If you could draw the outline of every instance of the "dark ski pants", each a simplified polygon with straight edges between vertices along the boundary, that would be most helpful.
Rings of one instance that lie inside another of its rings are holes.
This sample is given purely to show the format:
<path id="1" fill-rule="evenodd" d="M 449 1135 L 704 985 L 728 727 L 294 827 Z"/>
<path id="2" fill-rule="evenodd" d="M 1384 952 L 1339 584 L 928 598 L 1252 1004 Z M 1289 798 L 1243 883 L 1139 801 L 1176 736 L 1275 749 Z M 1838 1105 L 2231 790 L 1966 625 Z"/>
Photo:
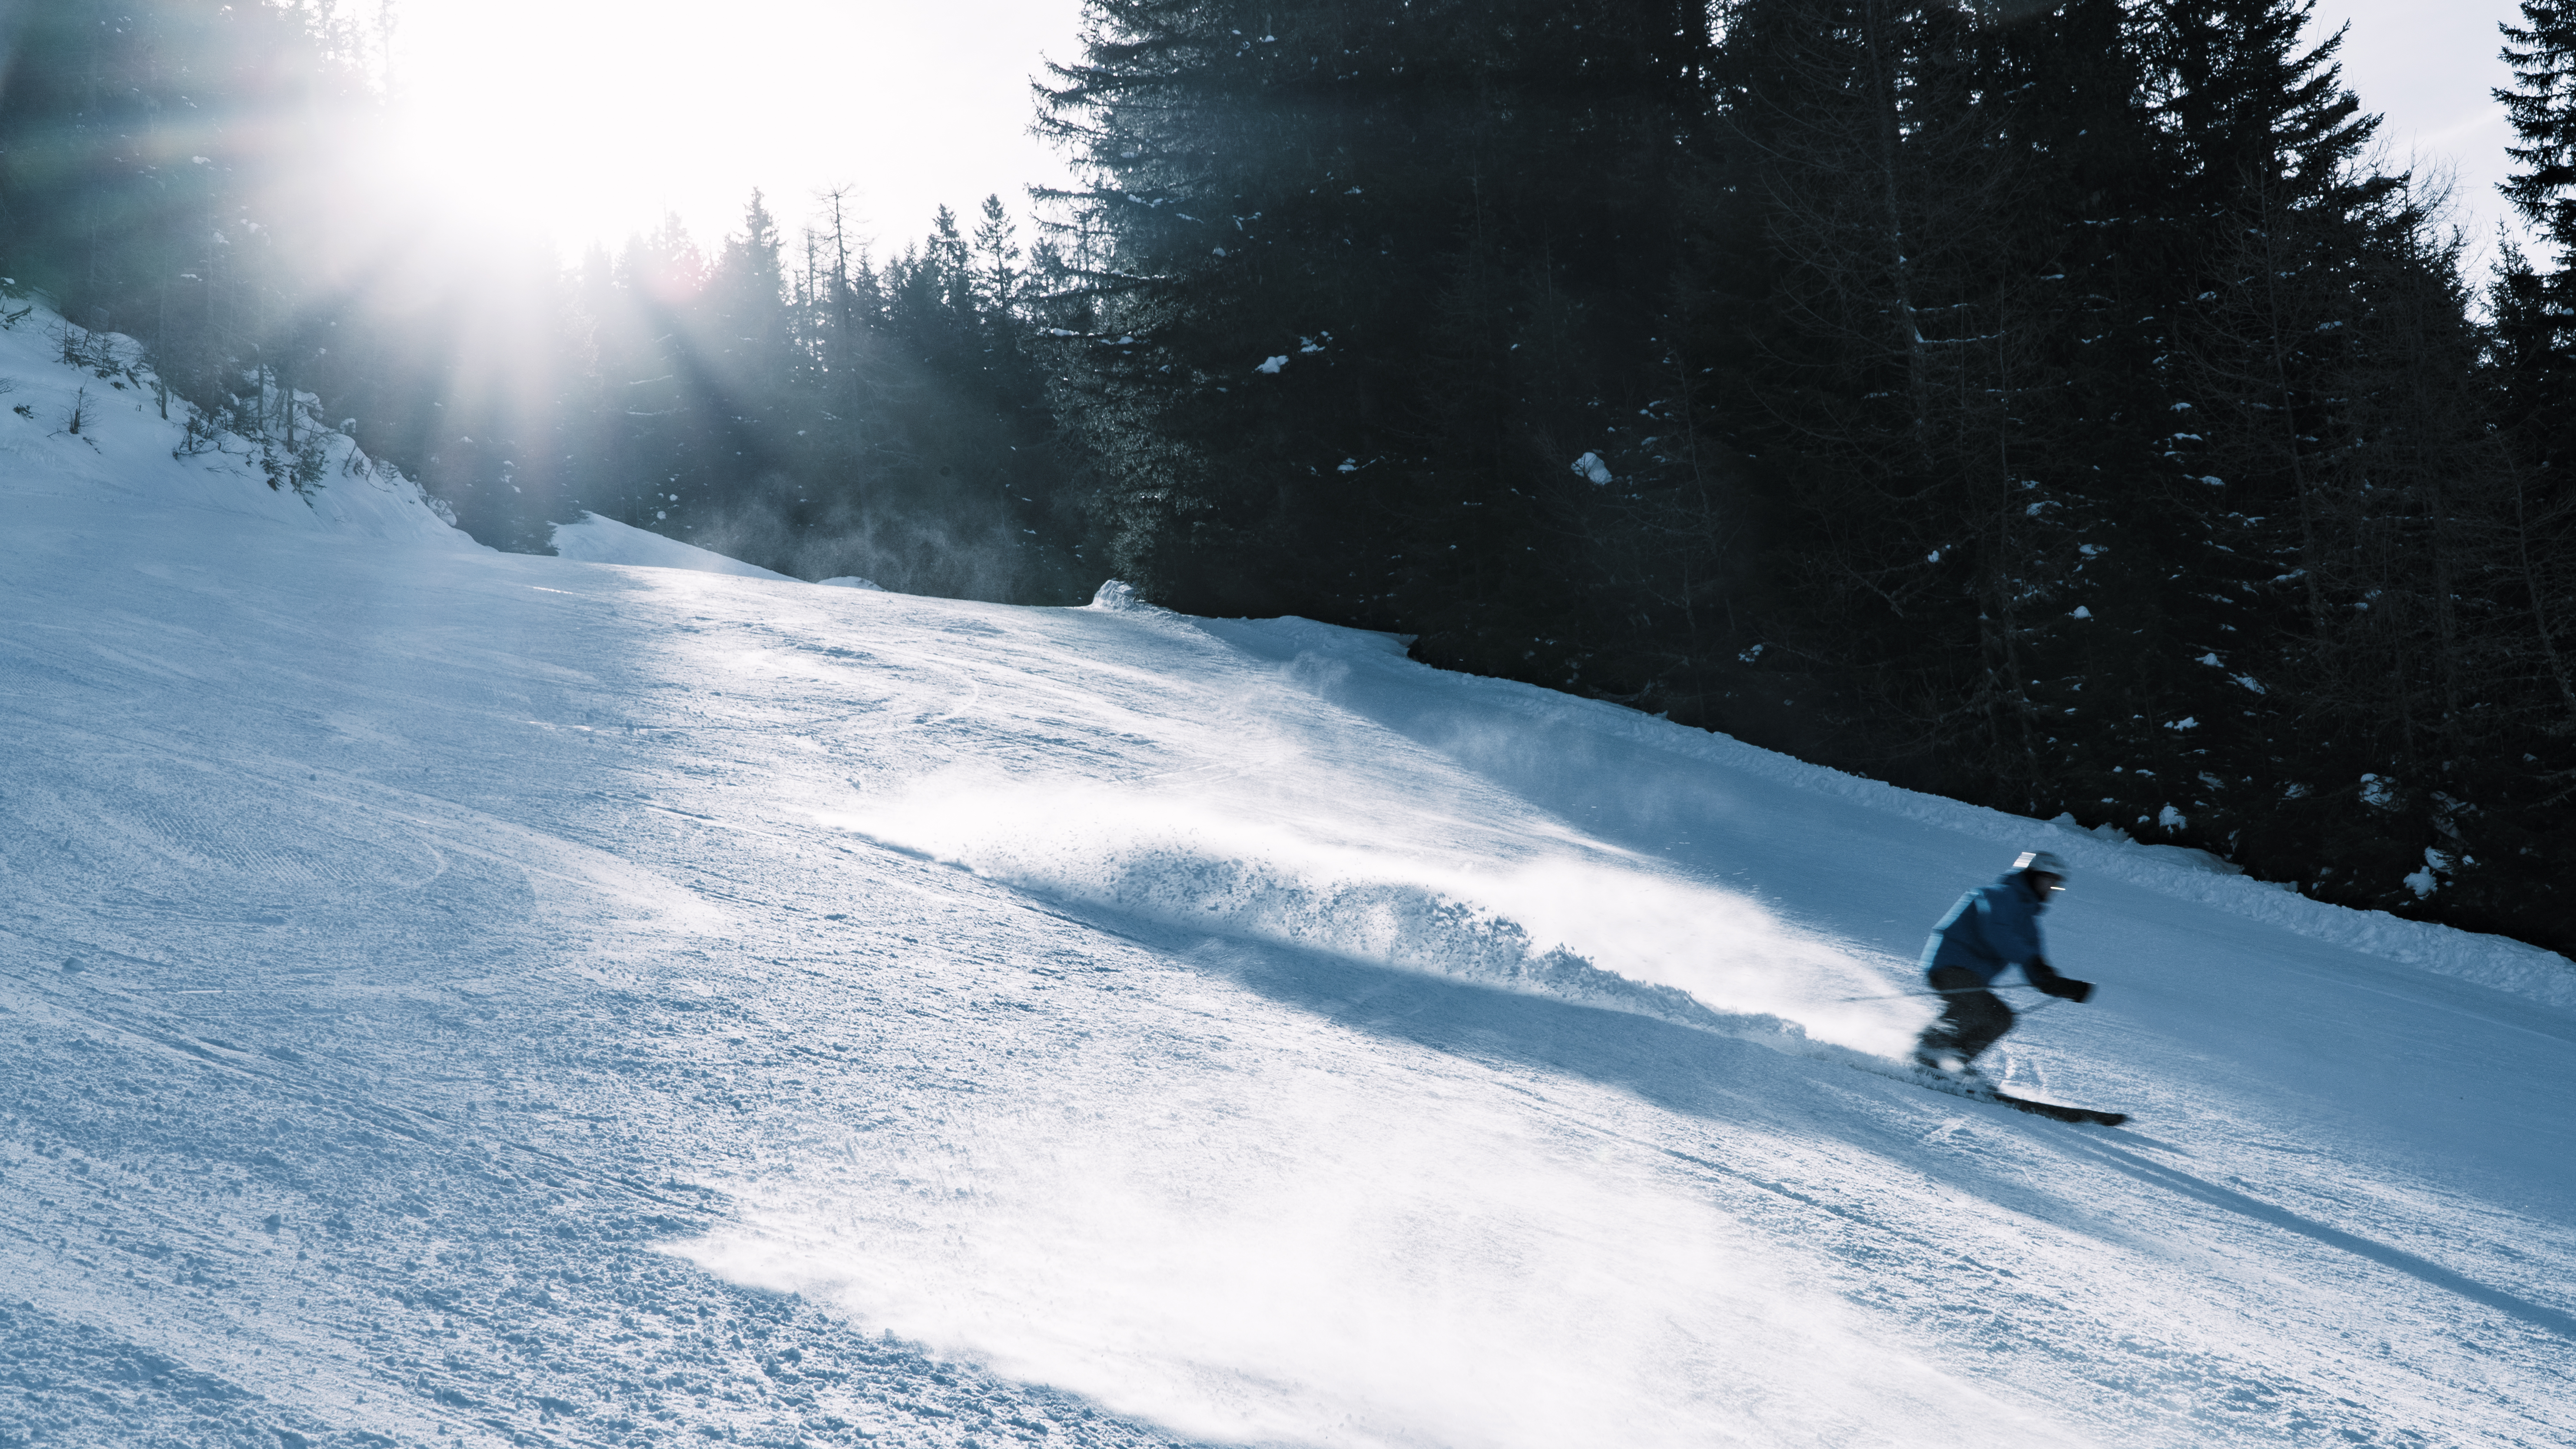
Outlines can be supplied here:
<path id="1" fill-rule="evenodd" d="M 1944 1010 L 1940 1018 L 1925 1029 L 1921 1042 L 1926 1048 L 1955 1050 L 1963 1058 L 1972 1060 L 2010 1030 L 2016 1019 L 2011 1008 L 1964 967 L 1944 966 L 1928 972 L 1929 984 L 1943 995 Z"/>

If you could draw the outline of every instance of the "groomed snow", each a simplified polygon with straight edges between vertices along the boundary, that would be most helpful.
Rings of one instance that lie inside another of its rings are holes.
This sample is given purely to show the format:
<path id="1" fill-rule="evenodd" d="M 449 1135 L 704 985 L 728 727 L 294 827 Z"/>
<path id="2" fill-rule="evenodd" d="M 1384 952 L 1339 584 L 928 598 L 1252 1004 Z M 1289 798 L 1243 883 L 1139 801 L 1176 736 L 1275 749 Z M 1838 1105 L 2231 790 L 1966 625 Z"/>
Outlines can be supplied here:
<path id="1" fill-rule="evenodd" d="M 791 581 L 787 576 L 586 511 L 575 523 L 554 525 L 549 540 L 558 557 L 594 563 L 674 568 L 741 577 Z"/>
<path id="2" fill-rule="evenodd" d="M 2163 852 L 1893 790 L 1611 707 L 1414 665 L 1393 640 L 1304 622 L 1191 620 L 1108 590 L 1093 609 L 1014 609 L 723 572 L 489 553 L 446 528 L 404 483 L 338 477 L 308 505 L 216 459 L 171 459 L 177 427 L 122 392 L 73 439 L 60 424 L 81 375 L 52 362 L 37 319 L 0 338 L 0 485 L 10 548 L 0 559 L 0 1034 L 0 1426 L 25 1443 L 1282 1444 L 1364 1446 L 2560 1444 L 2576 1438 L 2575 1008 L 2567 963 L 2514 944 L 2324 907 Z M 2138 1114 L 2127 1129 L 2074 1128 L 1927 1092 L 1876 1067 L 1927 1014 L 1911 967 L 1926 928 L 1960 891 L 2042 844 L 2078 871 L 2049 926 L 2053 957 L 2101 995 L 2035 1013 L 1999 1053 L 2014 1086 Z"/>

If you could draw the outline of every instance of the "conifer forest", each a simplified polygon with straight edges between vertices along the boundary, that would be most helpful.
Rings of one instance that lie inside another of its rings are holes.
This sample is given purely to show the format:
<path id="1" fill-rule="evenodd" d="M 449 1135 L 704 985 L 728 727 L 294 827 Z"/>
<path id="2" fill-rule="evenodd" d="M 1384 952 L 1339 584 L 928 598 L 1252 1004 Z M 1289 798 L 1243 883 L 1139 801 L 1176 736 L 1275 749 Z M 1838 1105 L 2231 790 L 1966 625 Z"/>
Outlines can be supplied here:
<path id="1" fill-rule="evenodd" d="M 504 254 L 358 286 L 344 134 L 379 106 L 373 12 L 256 0 L 53 0 L 18 8 L 0 95 L 0 316 L 40 295 L 69 319 L 61 349 L 105 377 L 149 361 L 163 410 L 258 440 L 273 487 L 349 486 L 298 430 L 299 398 L 425 487 L 482 543 L 529 552 L 588 510 L 808 580 L 857 574 L 899 592 L 1074 605 L 1111 577 L 1183 613 L 1311 618 L 1403 635 L 1420 661 L 1596 697 L 1915 789 L 2214 853 L 2284 890 L 2576 950 L 2576 76 L 2576 2 L 2531 0 L 2496 42 L 2512 60 L 2513 204 L 2531 241 L 2476 266 L 2439 180 L 2395 164 L 2305 0 L 1092 0 L 1077 47 L 1030 63 L 1030 121 L 1071 159 L 1078 182 L 944 209 L 898 246 L 860 234 L 844 197 L 749 196 L 731 234 L 697 239 L 676 222 L 582 257 Z M 474 337 L 503 327 L 541 340 L 496 367 Z"/>

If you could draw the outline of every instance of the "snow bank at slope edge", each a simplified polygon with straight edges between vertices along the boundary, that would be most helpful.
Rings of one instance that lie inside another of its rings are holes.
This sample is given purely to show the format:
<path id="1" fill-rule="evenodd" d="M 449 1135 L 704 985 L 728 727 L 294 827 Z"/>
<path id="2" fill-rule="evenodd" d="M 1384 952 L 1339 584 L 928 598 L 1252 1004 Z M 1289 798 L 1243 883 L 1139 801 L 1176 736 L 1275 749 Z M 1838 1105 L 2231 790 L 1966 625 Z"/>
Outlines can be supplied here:
<path id="1" fill-rule="evenodd" d="M 573 523 L 553 525 L 551 543 L 559 557 L 578 561 L 614 565 L 672 568 L 749 578 L 801 582 L 779 573 L 586 511 Z"/>
<path id="2" fill-rule="evenodd" d="M 324 468 L 319 485 L 308 495 L 273 487 L 259 467 L 257 445 L 233 433 L 201 434 L 192 453 L 186 419 L 201 414 L 177 396 L 168 397 L 168 418 L 141 345 L 129 337 L 79 328 L 43 306 L 21 303 L 5 312 L 17 320 L 0 331 L 0 494 L 21 498 L 76 496 L 138 508 L 176 507 L 257 518 L 293 528 L 451 549 L 479 549 L 439 504 L 391 466 L 369 457 L 344 433 L 315 426 Z M 297 395 L 305 410 L 313 405 L 312 394 Z"/>

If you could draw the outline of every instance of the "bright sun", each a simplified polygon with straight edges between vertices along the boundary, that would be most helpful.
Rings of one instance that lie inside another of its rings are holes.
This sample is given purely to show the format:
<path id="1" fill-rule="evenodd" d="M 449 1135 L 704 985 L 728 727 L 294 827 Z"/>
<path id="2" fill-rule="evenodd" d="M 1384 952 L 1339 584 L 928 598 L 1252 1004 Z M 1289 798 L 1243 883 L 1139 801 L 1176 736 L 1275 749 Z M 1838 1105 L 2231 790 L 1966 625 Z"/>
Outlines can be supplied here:
<path id="1" fill-rule="evenodd" d="M 894 247 L 925 230 L 932 208 L 944 203 L 965 212 L 993 191 L 1020 212 L 1026 183 L 1062 179 L 1061 163 L 1026 133 L 1031 111 L 1027 85 L 1045 53 L 1070 55 L 1080 0 L 1004 0 L 968 7 L 806 0 L 744 0 L 719 8 L 662 0 L 411 0 L 400 9 L 393 76 L 401 102 L 397 164 L 449 216 L 543 234 L 567 255 L 653 227 L 665 210 L 678 213 L 706 248 L 733 226 L 755 185 L 790 229 L 807 218 L 821 189 L 850 186 L 866 229 Z"/>

